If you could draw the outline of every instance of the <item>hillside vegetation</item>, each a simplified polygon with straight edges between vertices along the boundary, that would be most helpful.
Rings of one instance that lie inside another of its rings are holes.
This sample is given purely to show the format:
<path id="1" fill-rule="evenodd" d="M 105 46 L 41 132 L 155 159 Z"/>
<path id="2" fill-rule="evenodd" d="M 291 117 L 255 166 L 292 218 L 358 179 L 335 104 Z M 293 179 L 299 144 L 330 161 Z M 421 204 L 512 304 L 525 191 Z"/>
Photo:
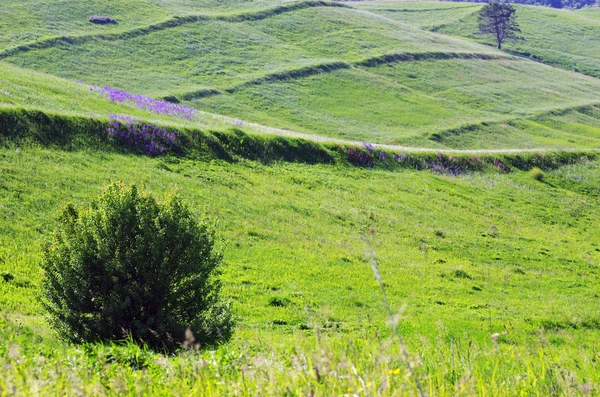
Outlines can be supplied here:
<path id="1" fill-rule="evenodd" d="M 0 90 L 0 113 L 5 109 L 17 109 L 36 110 L 49 114 L 69 115 L 81 118 L 107 120 L 110 115 L 128 115 L 149 122 L 160 124 L 168 124 L 179 128 L 184 127 L 224 129 L 229 128 L 235 125 L 235 120 L 204 112 L 196 111 L 196 116 L 191 120 L 167 114 L 159 114 L 139 108 L 131 103 L 120 103 L 110 100 L 96 88 L 76 82 L 67 80 L 28 69 L 23 69 L 0 61 L 0 73 L 2 77 L 2 86 Z"/>
<path id="2" fill-rule="evenodd" d="M 384 3 L 367 2 L 361 11 L 342 3 L 307 1 L 264 5 L 249 3 L 253 8 L 217 8 L 206 5 L 197 7 L 203 12 L 118 32 L 108 26 L 105 33 L 78 34 L 4 51 L 6 62 L 94 85 L 109 85 L 136 93 L 182 100 L 200 109 L 270 126 L 329 137 L 436 148 L 490 148 L 597 147 L 598 131 L 594 112 L 587 112 L 590 119 L 583 129 L 571 125 L 567 133 L 536 121 L 541 114 L 547 119 L 555 113 L 597 104 L 598 81 L 579 74 L 545 66 L 496 51 L 488 46 L 425 31 L 404 23 L 419 20 L 419 28 L 434 19 L 455 20 L 477 12 L 477 5 L 444 3 Z M 508 134 L 498 134 L 498 125 L 510 125 Z M 550 124 L 569 124 L 560 117 Z M 403 20 L 405 14 L 418 15 Z"/>
<path id="3" fill-rule="evenodd" d="M 271 7 L 272 13 L 252 12 L 223 14 L 219 17 L 187 21 L 183 19 L 175 25 L 147 31 L 135 31 L 131 34 L 91 37 L 83 42 L 65 43 L 47 48 L 15 53 L 7 58 L 10 62 L 48 72 L 68 78 L 83 80 L 90 84 L 106 84 L 129 90 L 136 89 L 148 94 L 190 92 L 196 87 L 211 86 L 224 89 L 271 73 L 333 61 L 356 61 L 390 52 L 463 51 L 477 51 L 481 46 L 421 31 L 406 25 L 402 26 L 368 14 L 364 15 L 337 3 L 321 2 L 297 2 L 295 7 Z"/>
<path id="4" fill-rule="evenodd" d="M 575 71 L 595 77 L 600 77 L 599 61 L 600 57 L 600 8 L 589 8 L 577 10 L 557 9 L 519 5 L 515 5 L 524 40 L 514 42 L 508 41 L 505 44 L 508 51 L 567 70 Z M 477 13 L 482 5 L 467 3 L 433 2 L 365 2 L 354 5 L 356 7 L 405 23 L 432 31 L 457 37 L 463 37 L 473 41 L 493 45 L 493 39 L 477 34 Z"/>
<path id="5" fill-rule="evenodd" d="M 527 39 L 499 51 L 474 32 L 479 4 L 440 2 L 370 2 L 203 0 L 144 1 L 140 0 L 5 0 L 0 11 L 0 396 L 82 395 L 107 396 L 137 395 L 436 396 L 586 396 L 600 394 L 600 118 L 600 80 L 594 71 L 596 10 L 564 11 L 518 6 L 518 16 Z M 238 323 L 232 341 L 220 346 L 198 346 L 167 355 L 127 341 L 76 345 L 63 340 L 50 328 L 39 298 L 44 277 L 40 264 L 44 245 L 56 229 L 61 209 L 70 202 L 83 208 L 111 181 L 123 181 L 159 197 L 175 189 L 197 214 L 214 223 L 224 255 L 222 296 L 230 300 Z M 149 131 L 168 132 L 173 137 L 164 151 L 157 151 Z M 86 21 L 91 14 L 116 17 L 117 25 L 96 26 Z"/>
<path id="6" fill-rule="evenodd" d="M 423 357 L 418 373 L 426 387 L 439 391 L 447 388 L 465 393 L 504 392 L 566 390 L 600 382 L 597 359 L 598 331 L 598 228 L 600 184 L 597 161 L 550 170 L 542 183 L 522 172 L 478 174 L 450 178 L 421 171 L 394 172 L 324 166 L 205 163 L 173 158 L 157 159 L 93 150 L 68 152 L 38 148 L 12 148 L 0 152 L 1 186 L 0 255 L 4 270 L 15 277 L 8 282 L 0 281 L 0 303 L 5 317 L 1 339 L 18 347 L 0 350 L 4 370 L 0 380 L 2 389 L 38 390 L 82 388 L 117 395 L 120 381 L 137 390 L 171 393 L 207 392 L 229 394 L 246 382 L 247 394 L 270 393 L 288 387 L 300 394 L 313 390 L 361 393 L 361 379 L 383 395 L 411 385 L 403 380 L 403 368 L 389 335 L 385 311 L 359 236 L 361 231 L 370 233 L 394 311 L 404 306 L 400 328 L 412 353 Z M 70 348 L 66 354 L 44 324 L 36 296 L 41 278 L 39 263 L 41 246 L 54 227 L 58 207 L 69 201 L 84 204 L 104 181 L 116 178 L 129 182 L 141 182 L 156 194 L 174 186 L 199 210 L 219 219 L 220 233 L 227 241 L 224 293 L 231 299 L 241 322 L 236 341 L 219 349 L 214 362 L 209 351 L 197 357 L 212 362 L 205 370 L 191 368 L 191 361 L 161 361 L 160 356 L 117 349 L 105 352 Z M 295 366 L 295 360 L 309 360 L 322 371 L 318 382 L 310 367 Z M 269 379 L 262 379 L 263 359 L 270 363 Z M 76 366 L 63 373 L 52 368 L 63 368 L 70 359 Z M 575 378 L 566 380 L 560 367 L 574 371 Z M 166 375 L 172 365 L 178 366 L 174 380 Z M 452 348 L 461 359 L 452 364 Z M 496 343 L 489 336 L 505 332 Z M 258 362 L 250 368 L 245 356 Z M 18 364 L 17 360 L 22 354 L 29 360 Z M 227 382 L 215 383 L 217 373 Z M 140 364 L 151 371 L 135 371 Z M 184 382 L 187 371 L 196 374 Z"/>
<path id="7" fill-rule="evenodd" d="M 187 0 L 157 1 L 150 2 L 142 0 L 123 0 L 118 2 L 102 0 L 50 0 L 42 2 L 35 0 L 4 0 L 2 6 L 2 21 L 0 41 L 0 51 L 18 46 L 59 37 L 85 36 L 94 34 L 117 33 L 174 19 L 178 17 L 232 10 L 240 11 L 267 7 L 275 2 L 271 0 L 199 0 L 191 2 Z M 88 22 L 88 18 L 93 15 L 114 16 L 117 21 L 117 25 L 93 25 Z"/>

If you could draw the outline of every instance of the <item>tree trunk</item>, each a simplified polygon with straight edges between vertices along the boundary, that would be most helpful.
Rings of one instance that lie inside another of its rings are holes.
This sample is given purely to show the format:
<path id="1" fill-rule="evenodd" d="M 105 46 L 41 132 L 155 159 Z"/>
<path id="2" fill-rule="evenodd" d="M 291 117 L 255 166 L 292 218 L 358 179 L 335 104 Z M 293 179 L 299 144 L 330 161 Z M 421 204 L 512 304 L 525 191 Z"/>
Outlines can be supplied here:
<path id="1" fill-rule="evenodd" d="M 497 45 L 498 49 L 501 49 L 501 41 L 502 43 L 501 37 L 501 33 L 498 25 L 496 25 L 495 28 L 495 34 L 497 41 Z"/>

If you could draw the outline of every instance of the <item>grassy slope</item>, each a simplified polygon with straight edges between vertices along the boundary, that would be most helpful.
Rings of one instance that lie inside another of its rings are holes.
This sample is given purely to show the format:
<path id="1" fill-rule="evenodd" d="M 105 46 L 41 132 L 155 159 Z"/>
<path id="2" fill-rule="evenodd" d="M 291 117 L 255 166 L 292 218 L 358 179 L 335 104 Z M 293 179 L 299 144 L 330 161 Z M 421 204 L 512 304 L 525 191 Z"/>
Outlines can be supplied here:
<path id="1" fill-rule="evenodd" d="M 437 142 L 422 137 L 435 131 L 430 126 L 432 120 L 440 120 L 447 128 L 453 124 L 460 125 L 483 119 L 490 121 L 498 119 L 497 115 L 486 110 L 473 110 L 471 100 L 465 102 L 486 87 L 443 90 L 447 78 L 441 72 L 452 69 L 442 67 L 448 63 L 456 63 L 477 70 L 477 64 L 507 65 L 512 68 L 520 66 L 522 62 L 470 60 L 410 62 L 430 66 L 418 68 L 418 76 L 407 63 L 372 68 L 344 70 L 307 79 L 323 83 L 307 87 L 302 85 L 303 79 L 286 83 L 253 85 L 240 89 L 233 95 L 223 95 L 196 101 L 200 108 L 210 108 L 225 112 L 232 96 L 239 98 L 235 108 L 238 116 L 256 119 L 268 124 L 285 126 L 306 132 L 319 131 L 325 123 L 344 125 L 344 133 L 336 136 L 351 139 L 371 139 L 386 140 L 400 129 L 407 130 L 407 137 L 401 141 L 419 146 L 459 148 L 470 147 L 485 147 L 489 148 L 554 146 L 597 147 L 598 113 L 591 108 L 557 115 L 543 115 L 534 120 L 520 122 L 498 134 L 477 130 L 443 132 Z M 71 82 L 49 75 L 0 63 L 4 84 L 0 93 L 0 108 L 7 107 L 34 109 L 55 114 L 63 114 L 106 119 L 111 114 L 126 114 L 159 124 L 207 130 L 224 130 L 240 124 L 233 120 L 200 111 L 198 120 L 191 121 L 153 114 L 133 107 L 109 102 L 99 94 L 90 92 L 88 86 Z M 383 101 L 381 91 L 389 89 L 389 74 L 393 78 L 403 82 L 402 93 L 388 94 L 387 100 Z M 340 101 L 350 101 L 361 92 L 360 108 L 338 107 Z M 241 128 L 250 133 L 270 132 L 260 126 L 244 123 Z M 425 95 L 421 94 L 410 85 L 419 86 L 418 81 L 429 81 Z M 317 117 L 306 109 L 330 109 L 330 114 Z M 305 92 L 292 98 L 283 96 L 296 86 Z M 375 113 L 388 121 L 373 128 L 372 118 Z M 516 104 L 504 101 L 505 114 L 510 115 Z M 437 90 L 437 106 L 431 106 L 433 88 Z M 554 82 L 540 82 L 546 91 L 554 87 Z M 511 100 L 531 101 L 537 96 L 522 96 Z M 562 105 L 561 98 L 554 96 L 548 102 L 555 101 L 555 106 Z M 522 130 L 528 130 L 529 140 L 523 141 Z M 276 103 L 268 96 L 281 96 L 281 101 Z M 378 80 L 382 84 L 375 89 L 371 83 Z M 271 112 L 256 110 L 262 106 L 269 108 Z M 547 110 L 532 108 L 532 112 Z M 280 118 L 285 118 L 288 123 L 281 123 Z M 500 141 L 495 140 L 494 136 L 502 136 Z M 580 116 L 571 117 L 573 112 Z M 583 87 L 576 87 L 581 92 Z"/>
<path id="2" fill-rule="evenodd" d="M 500 68 L 506 73 L 517 73 L 522 62 L 492 60 L 413 61 L 409 64 L 427 65 L 414 70 L 406 63 L 371 68 L 346 70 L 289 82 L 253 85 L 240 89 L 233 95 L 224 95 L 195 101 L 197 107 L 228 113 L 231 97 L 237 98 L 233 114 L 245 118 L 256 119 L 271 125 L 288 127 L 307 132 L 315 131 L 344 138 L 387 140 L 403 129 L 407 135 L 398 142 L 422 146 L 461 148 L 468 147 L 529 147 L 552 146 L 597 147 L 597 114 L 593 112 L 577 120 L 565 119 L 565 116 L 546 116 L 548 123 L 540 134 L 529 124 L 540 124 L 532 121 L 518 124 L 510 134 L 503 133 L 500 142 L 491 139 L 489 132 L 485 139 L 468 131 L 443 135 L 439 143 L 423 138 L 436 131 L 431 125 L 434 120 L 448 128 L 483 120 L 491 121 L 502 119 L 481 105 L 486 100 L 481 91 L 492 89 L 493 85 L 515 84 L 509 79 L 488 82 L 480 72 Z M 5 84 L 0 92 L 0 106 L 24 107 L 48 112 L 106 119 L 109 114 L 127 114 L 160 124 L 205 129 L 228 129 L 236 122 L 201 112 L 197 121 L 191 121 L 156 115 L 130 107 L 109 102 L 96 93 L 91 93 L 87 86 L 66 81 L 59 78 L 0 63 Z M 554 81 L 540 81 L 541 89 L 532 90 L 529 94 L 497 101 L 496 108 L 502 110 L 506 117 L 519 116 L 516 105 L 541 98 L 557 86 Z M 481 75 L 482 85 L 449 88 L 444 73 L 454 70 L 448 64 L 461 66 Z M 554 95 L 543 98 L 554 106 L 565 106 L 569 98 L 561 98 Z M 323 125 L 343 125 L 343 134 L 328 134 Z M 338 103 L 353 101 L 361 92 L 361 100 L 358 107 L 340 107 Z M 260 126 L 242 124 L 247 132 L 265 132 Z M 397 91 L 382 101 L 382 93 L 390 90 L 390 86 Z M 530 139 L 524 142 L 519 132 L 528 129 Z M 578 91 L 584 100 L 584 86 L 569 88 L 574 92 Z M 373 114 L 387 121 L 380 124 L 372 123 Z M 311 109 L 330 109 L 328 114 L 310 112 Z M 472 109 L 479 94 L 481 111 Z M 285 96 L 291 88 L 304 95 Z M 548 109 L 542 108 L 531 108 L 530 114 Z M 306 80 L 320 83 L 308 85 L 302 84 Z M 399 80 L 402 84 L 390 84 L 391 79 Z M 271 111 L 258 111 L 263 106 Z M 381 85 L 374 86 L 372 81 L 378 81 Z M 289 120 L 282 124 L 281 118 Z"/>
<path id="3" fill-rule="evenodd" d="M 600 38 L 598 31 L 600 24 L 600 9 L 560 10 L 544 7 L 537 7 L 516 5 L 518 20 L 525 40 L 505 43 L 507 49 L 564 69 L 573 70 L 596 77 L 600 77 L 599 61 L 600 57 Z M 493 46 L 492 38 L 477 35 L 477 13 L 481 5 L 441 2 L 409 2 L 403 3 L 370 2 L 357 4 L 354 6 L 415 26 L 454 36 L 463 37 Z"/>
<path id="4" fill-rule="evenodd" d="M 19 45 L 27 44 L 37 40 L 64 35 L 82 35 L 121 32 L 165 20 L 172 17 L 219 12 L 247 10 L 266 7 L 275 3 L 282 3 L 286 1 L 258 0 L 251 1 L 239 0 L 199 0 L 195 1 L 183 0 L 158 1 L 130 0 L 113 1 L 101 0 L 49 0 L 41 3 L 37 0 L 5 0 L 2 4 L 2 12 L 0 19 L 0 51 Z M 117 19 L 118 25 L 95 25 L 88 22 L 88 18 L 93 15 L 107 15 Z"/>
<path id="5" fill-rule="evenodd" d="M 69 115 L 107 120 L 110 114 L 127 115 L 152 123 L 171 126 L 175 128 L 187 128 L 207 130 L 218 130 L 222 131 L 240 125 L 241 121 L 200 111 L 198 111 L 196 120 L 188 120 L 167 115 L 161 115 L 147 111 L 141 110 L 132 105 L 120 104 L 110 101 L 97 92 L 90 92 L 90 87 L 84 84 L 80 84 L 50 75 L 27 69 L 23 69 L 0 61 L 0 74 L 2 78 L 2 85 L 0 89 L 0 112 L 5 108 L 18 108 L 37 110 L 50 114 Z M 243 127 L 245 131 L 252 133 L 265 133 L 265 127 L 243 123 Z"/>
<path id="6" fill-rule="evenodd" d="M 171 158 L 156 159 L 89 149 L 73 152 L 8 144 L 0 149 L 0 270 L 16 276 L 9 283 L 0 278 L 0 394 L 35 394 L 182 395 L 280 394 L 287 387 L 291 395 L 390 394 L 415 391 L 397 349 L 388 338 L 389 325 L 359 237 L 360 230 L 370 230 L 394 311 L 405 305 L 400 328 L 411 351 L 422 356 L 417 371 L 429 395 L 542 395 L 578 393 L 587 388 L 600 394 L 598 373 L 599 237 L 600 163 L 583 163 L 550 171 L 540 183 L 525 173 L 468 175 L 454 178 L 415 171 L 394 172 L 334 166 L 208 162 Z M 42 276 L 38 265 L 42 243 L 52 231 L 59 207 L 69 201 L 84 204 L 110 178 L 139 183 L 158 195 L 176 185 L 197 210 L 219 219 L 219 231 L 228 241 L 224 273 L 225 291 L 241 321 L 234 341 L 216 351 L 168 357 L 142 352 L 132 347 L 72 347 L 57 340 L 41 317 L 37 295 Z M 600 112 L 596 106 L 546 113 L 547 108 L 590 102 L 596 82 L 582 77 L 575 88 L 565 73 L 523 61 L 449 59 L 347 69 L 301 79 L 244 87 L 231 94 L 202 100 L 217 108 L 225 98 L 238 98 L 231 115 L 246 111 L 274 124 L 307 118 L 314 125 L 337 125 L 343 115 L 365 128 L 370 117 L 385 133 L 385 118 L 414 125 L 436 117 L 440 124 L 449 124 L 448 116 L 463 122 L 518 116 L 516 103 L 537 105 L 522 119 L 501 124 L 440 134 L 442 145 L 457 147 L 563 145 L 597 146 Z M 0 63 L 0 107 L 28 107 L 77 115 L 125 113 L 185 127 L 191 124 L 108 103 L 81 85 Z M 333 32 L 312 49 L 308 34 L 304 44 L 313 63 L 343 55 L 349 62 L 360 58 L 353 48 L 341 46 L 357 33 L 326 24 Z M 302 31 L 298 25 L 287 34 L 285 14 L 271 19 L 234 26 L 252 25 L 256 32 L 285 41 Z M 529 70 L 552 70 L 539 79 L 540 89 L 517 93 L 514 80 Z M 513 93 L 509 101 L 500 96 L 476 102 L 473 98 L 495 89 Z M 477 86 L 448 83 L 467 68 Z M 225 128 L 228 124 L 217 120 L 196 124 L 203 128 Z M 317 112 L 327 105 L 336 120 L 324 120 Z M 370 89 L 377 80 L 381 90 L 396 89 L 381 102 L 382 92 Z M 290 93 L 301 95 L 306 104 L 289 105 Z M 332 57 L 322 44 L 328 40 L 338 44 Z M 412 117 L 397 115 L 402 107 L 413 106 Z M 275 58 L 273 72 L 285 67 L 285 61 Z M 496 345 L 489 335 L 505 330 Z M 275 298 L 285 303 L 281 307 L 268 304 Z M 249 69 L 246 79 L 262 75 Z M 431 142 L 419 134 L 413 142 Z M 343 108 L 340 103 L 354 103 L 354 108 Z M 269 105 L 274 116 L 260 110 Z M 382 132 L 371 135 L 386 139 Z"/>
<path id="7" fill-rule="evenodd" d="M 599 82 L 593 79 L 532 63 L 518 60 L 461 60 L 454 59 L 404 62 L 371 68 L 343 70 L 296 80 L 247 86 L 230 94 L 199 99 L 192 102 L 196 107 L 276 126 L 357 140 L 373 140 L 379 142 L 392 142 L 416 146 L 430 146 L 436 144 L 428 139 L 430 134 L 469 125 L 527 118 L 542 112 L 597 102 Z M 597 127 L 591 126 L 586 137 L 569 142 L 572 136 L 561 135 L 559 130 L 552 131 L 552 139 L 540 139 L 525 129 L 521 131 L 521 144 L 500 133 L 492 146 L 484 140 L 462 143 L 459 136 L 447 144 L 456 148 L 499 147 L 566 147 L 570 146 L 597 147 L 600 136 Z M 519 79 L 524 74 L 530 77 L 524 82 Z"/>
<path id="8" fill-rule="evenodd" d="M 12 63 L 91 84 L 110 85 L 129 90 L 136 90 L 155 95 L 192 91 L 198 87 L 213 86 L 222 89 L 271 73 L 329 61 L 354 61 L 391 52 L 414 52 L 437 51 L 494 52 L 484 47 L 449 38 L 444 39 L 408 26 L 403 26 L 352 10 L 340 8 L 311 7 L 268 17 L 257 21 L 242 22 L 206 21 L 191 23 L 122 40 L 94 40 L 77 45 L 66 45 L 23 53 L 7 58 Z"/>
<path id="9" fill-rule="evenodd" d="M 352 3 L 352 7 L 384 16 L 387 18 L 409 24 L 427 30 L 467 17 L 480 9 L 481 5 L 467 2 L 461 3 L 430 1 L 413 1 L 391 2 L 365 1 L 361 2 Z"/>
<path id="10" fill-rule="evenodd" d="M 525 121 L 513 125 L 509 134 L 501 134 L 497 123 L 484 134 L 451 134 L 453 139 L 429 139 L 432 135 L 483 123 L 505 122 L 557 108 L 567 108 L 594 103 L 600 83 L 593 79 L 523 61 L 439 59 L 448 54 L 486 54 L 497 56 L 493 49 L 459 40 L 424 32 L 370 13 L 346 8 L 309 7 L 251 21 L 237 22 L 214 20 L 186 24 L 117 40 L 99 38 L 72 45 L 65 44 L 17 54 L 7 60 L 27 67 L 97 84 L 109 84 L 120 88 L 161 96 L 172 93 L 182 98 L 205 87 L 216 87 L 221 93 L 234 88 L 234 93 L 201 98 L 192 102 L 195 107 L 274 126 L 339 138 L 396 143 L 415 146 L 463 148 L 502 147 L 597 147 L 598 132 L 593 123 L 582 140 L 544 126 L 541 133 Z M 434 59 L 420 62 L 407 62 L 374 68 L 351 68 L 366 59 L 384 54 L 435 52 Z M 335 64 L 347 69 L 326 74 L 318 69 L 315 76 L 306 78 L 301 70 L 291 79 L 282 77 L 286 71 L 323 64 Z M 522 75 L 529 75 L 526 93 L 516 81 Z M 418 13 L 429 12 L 421 8 Z M 256 81 L 261 85 L 246 83 Z"/>
<path id="11" fill-rule="evenodd" d="M 41 245 L 53 228 L 57 208 L 69 201 L 84 204 L 103 182 L 115 178 L 143 184 L 156 194 L 175 186 L 197 210 L 219 218 L 219 231 L 228 241 L 224 278 L 226 295 L 233 299 L 241 324 L 238 339 L 219 353 L 230 383 L 225 390 L 241 382 L 239 365 L 227 359 L 237 349 L 260 356 L 263 342 L 269 340 L 278 375 L 266 383 L 278 388 L 292 385 L 292 378 L 284 374 L 297 371 L 285 358 L 290 353 L 284 345 L 304 343 L 305 355 L 321 348 L 308 331 L 298 334 L 300 327 L 319 328 L 332 343 L 326 348 L 334 354 L 344 351 L 342 340 L 364 339 L 359 350 L 347 351 L 363 367 L 368 381 L 380 382 L 387 369 L 367 366 L 368 352 L 379 349 L 375 329 L 388 333 L 382 305 L 359 239 L 359 231 L 370 229 L 375 232 L 374 245 L 394 309 L 406 304 L 401 327 L 412 351 L 424 354 L 421 374 L 435 376 L 425 384 L 449 385 L 443 374 L 451 368 L 439 351 L 448 351 L 453 337 L 464 357 L 458 377 L 468 370 L 478 373 L 474 376 L 491 387 L 493 377 L 513 391 L 532 382 L 519 376 L 529 364 L 539 392 L 559 379 L 539 368 L 538 353 L 529 346 L 544 348 L 549 359 L 574 372 L 579 383 L 599 384 L 597 363 L 589 360 L 595 355 L 598 341 L 598 228 L 600 184 L 597 162 L 570 166 L 552 172 L 540 183 L 523 173 L 476 175 L 452 178 L 414 171 L 392 172 L 319 166 L 206 163 L 172 159 L 156 159 L 94 151 L 70 152 L 31 148 L 13 148 L 0 150 L 0 256 L 3 270 L 16 275 L 10 283 L 0 281 L 0 305 L 9 331 L 21 323 L 36 330 L 39 348 L 61 364 L 63 359 L 51 352 L 56 343 L 39 316 L 40 308 L 35 298 L 41 278 L 38 262 Z M 25 376 L 13 379 L 10 371 L 0 379 L 0 386 L 32 382 L 33 366 L 20 364 Z M 506 354 L 518 354 L 513 366 L 504 366 L 494 375 L 485 369 Z M 161 367 L 151 372 L 157 391 L 169 385 Z M 493 353 L 489 335 L 507 328 L 502 345 Z M 8 337 L 24 349 L 33 340 L 21 331 Z M 101 375 L 136 383 L 136 375 L 117 371 Z M 354 383 L 332 374 L 331 381 L 346 389 Z M 272 297 L 286 302 L 282 308 L 268 305 Z M 95 359 L 91 357 L 76 369 L 85 372 Z M 485 351 L 485 359 L 467 358 L 477 351 Z M 11 362 L 10 350 L 1 351 L 4 363 Z M 540 337 L 540 327 L 559 330 Z M 473 279 L 455 276 L 458 269 Z M 381 365 L 395 365 L 392 357 Z M 78 381 L 69 381 L 60 387 L 68 387 Z M 30 360 L 37 360 L 34 352 L 29 353 Z M 41 375 L 45 379 L 52 385 L 52 377 Z"/>
<path id="12" fill-rule="evenodd" d="M 600 36 L 597 32 L 600 27 L 600 10 L 569 11 L 565 10 L 554 10 L 546 8 L 528 7 L 520 6 L 517 10 L 519 19 L 525 40 L 506 44 L 506 49 L 530 56 L 552 65 L 569 70 L 574 70 L 596 77 L 600 77 L 600 46 L 599 42 Z M 472 38 L 489 44 L 490 41 L 472 34 L 476 29 L 476 16 L 471 16 L 459 22 L 444 27 L 439 31 L 448 34 Z"/>

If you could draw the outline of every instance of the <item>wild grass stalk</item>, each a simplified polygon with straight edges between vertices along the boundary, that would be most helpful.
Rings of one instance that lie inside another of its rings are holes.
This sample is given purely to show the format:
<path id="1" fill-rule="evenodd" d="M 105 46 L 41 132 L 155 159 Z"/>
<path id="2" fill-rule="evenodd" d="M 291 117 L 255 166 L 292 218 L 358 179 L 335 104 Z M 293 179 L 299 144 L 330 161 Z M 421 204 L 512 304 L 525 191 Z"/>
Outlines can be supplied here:
<path id="1" fill-rule="evenodd" d="M 397 337 L 403 358 L 419 392 L 421 397 L 425 397 L 421 383 L 414 369 L 413 361 L 411 356 L 398 329 L 398 325 L 397 318 L 392 311 L 387 295 L 385 285 L 382 280 L 376 255 L 376 253 L 372 247 L 368 237 L 363 233 L 361 233 L 361 240 L 365 246 L 367 258 L 373 271 L 375 277 L 380 287 L 384 304 L 393 327 L 393 334 Z"/>

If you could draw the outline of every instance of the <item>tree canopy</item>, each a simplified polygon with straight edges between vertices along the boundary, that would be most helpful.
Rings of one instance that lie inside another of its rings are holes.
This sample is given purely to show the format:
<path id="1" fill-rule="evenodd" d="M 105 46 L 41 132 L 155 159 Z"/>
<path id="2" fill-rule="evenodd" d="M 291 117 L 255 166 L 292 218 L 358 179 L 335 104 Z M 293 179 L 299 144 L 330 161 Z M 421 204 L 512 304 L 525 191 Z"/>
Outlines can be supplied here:
<path id="1" fill-rule="evenodd" d="M 516 20 L 516 10 L 512 5 L 495 1 L 487 4 L 481 8 L 479 18 L 479 34 L 489 34 L 495 37 L 498 49 L 502 49 L 502 43 L 507 39 L 519 40 L 523 38 L 518 35 L 521 31 Z"/>

